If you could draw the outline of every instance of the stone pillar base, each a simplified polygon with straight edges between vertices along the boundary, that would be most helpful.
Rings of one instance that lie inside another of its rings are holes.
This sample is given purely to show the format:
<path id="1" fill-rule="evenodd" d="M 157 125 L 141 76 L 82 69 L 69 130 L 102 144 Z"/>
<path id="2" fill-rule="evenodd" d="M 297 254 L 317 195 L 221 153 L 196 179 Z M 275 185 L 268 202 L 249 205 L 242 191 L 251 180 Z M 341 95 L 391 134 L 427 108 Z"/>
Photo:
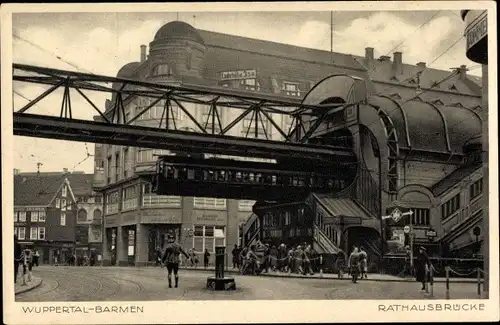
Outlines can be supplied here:
<path id="1" fill-rule="evenodd" d="M 207 279 L 207 283 L 206 287 L 208 290 L 219 291 L 223 291 L 236 290 L 236 287 L 234 278 L 229 277 L 219 278 L 214 277 L 210 277 L 208 278 Z"/>

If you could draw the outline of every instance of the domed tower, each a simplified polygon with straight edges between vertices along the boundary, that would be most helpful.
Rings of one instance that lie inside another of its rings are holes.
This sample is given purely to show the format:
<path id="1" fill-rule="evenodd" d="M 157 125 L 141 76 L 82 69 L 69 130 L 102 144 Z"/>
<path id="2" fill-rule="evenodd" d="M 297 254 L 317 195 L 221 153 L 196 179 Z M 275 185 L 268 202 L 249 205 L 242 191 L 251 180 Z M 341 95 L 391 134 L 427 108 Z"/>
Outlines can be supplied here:
<path id="1" fill-rule="evenodd" d="M 204 41 L 196 29 L 189 24 L 179 21 L 174 21 L 166 24 L 159 29 L 150 45 L 150 50 L 151 68 L 150 77 L 154 78 L 158 77 L 165 78 L 180 76 L 185 76 L 200 77 L 202 71 L 204 67 L 204 62 L 206 47 Z"/>

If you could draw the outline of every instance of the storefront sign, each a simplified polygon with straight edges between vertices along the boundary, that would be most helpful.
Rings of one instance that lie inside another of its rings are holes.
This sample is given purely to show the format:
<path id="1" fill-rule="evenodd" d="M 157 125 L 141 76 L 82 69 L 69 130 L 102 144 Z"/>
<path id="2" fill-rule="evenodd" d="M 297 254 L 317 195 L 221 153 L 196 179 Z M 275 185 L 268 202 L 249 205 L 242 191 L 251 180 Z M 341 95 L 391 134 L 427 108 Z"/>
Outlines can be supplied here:
<path id="1" fill-rule="evenodd" d="M 472 22 L 470 27 L 468 26 L 466 31 L 467 43 L 467 49 L 471 48 L 487 35 L 487 15 L 485 11 L 480 17 L 478 17 L 476 21 Z M 473 12 L 472 11 L 467 14 L 472 16 Z"/>
<path id="2" fill-rule="evenodd" d="M 193 223 L 197 224 L 212 225 L 225 225 L 226 223 L 227 216 L 225 215 L 228 214 L 224 211 L 210 213 L 201 211 L 194 211 L 193 219 Z"/>
<path id="3" fill-rule="evenodd" d="M 427 230 L 426 233 L 425 233 L 428 238 L 433 238 L 437 236 L 437 232 L 434 230 Z"/>
<path id="4" fill-rule="evenodd" d="M 329 218 L 325 218 L 324 221 L 325 224 L 346 225 L 358 225 L 362 224 L 362 218 L 360 217 L 346 216 L 339 216 L 337 217 Z"/>
<path id="5" fill-rule="evenodd" d="M 241 70 L 239 71 L 232 71 L 222 72 L 220 73 L 221 77 L 220 79 L 223 80 L 233 80 L 248 79 L 252 79 L 256 78 L 257 73 L 256 70 Z"/>
<path id="6" fill-rule="evenodd" d="M 104 220 L 105 227 L 115 227 L 119 225 L 118 222 L 117 217 L 105 217 Z"/>
<path id="7" fill-rule="evenodd" d="M 15 207 L 15 209 L 14 209 L 16 212 L 21 211 L 45 211 L 45 207 L 23 207 L 21 208 Z"/>
<path id="8" fill-rule="evenodd" d="M 147 210 L 142 212 L 141 223 L 150 223 L 171 224 L 178 224 L 182 223 L 182 217 L 180 211 L 166 210 L 162 210 L 156 211 L 149 211 Z"/>

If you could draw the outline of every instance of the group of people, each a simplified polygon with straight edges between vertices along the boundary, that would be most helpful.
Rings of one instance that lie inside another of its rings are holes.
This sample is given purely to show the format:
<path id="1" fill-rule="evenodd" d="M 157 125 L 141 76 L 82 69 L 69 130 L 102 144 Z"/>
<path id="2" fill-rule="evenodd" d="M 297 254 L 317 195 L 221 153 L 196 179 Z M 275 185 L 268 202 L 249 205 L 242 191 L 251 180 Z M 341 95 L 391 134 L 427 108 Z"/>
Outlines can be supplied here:
<path id="1" fill-rule="evenodd" d="M 359 247 L 354 246 L 349 258 L 347 265 L 348 270 L 349 274 L 353 274 L 360 275 L 360 279 L 367 278 L 368 268 L 368 256 L 366 252 L 363 247 Z M 343 268 L 339 267 L 339 277 L 342 277 Z M 342 258 L 343 253 L 339 254 L 340 258 Z"/>
<path id="2" fill-rule="evenodd" d="M 39 266 L 39 259 L 40 255 L 37 249 L 35 248 L 32 250 L 28 248 L 23 249 L 18 241 L 17 235 L 14 235 L 14 281 L 16 284 L 19 272 L 19 268 L 22 264 L 23 270 L 22 285 L 27 285 L 27 282 L 32 282 L 32 270 L 33 266 Z"/>
<path id="3" fill-rule="evenodd" d="M 198 253 L 196 252 L 194 248 L 191 248 L 187 253 L 186 262 L 187 260 L 188 265 L 197 268 L 197 267 L 199 263 Z M 163 253 L 160 247 L 156 247 L 156 258 L 155 265 L 158 266 L 163 265 L 162 263 L 162 259 Z M 207 248 L 203 253 L 203 264 L 204 268 L 208 268 L 211 254 L 210 253 Z M 179 263 L 182 263 L 181 259 Z"/>
<path id="4" fill-rule="evenodd" d="M 242 247 L 235 245 L 232 251 L 233 263 L 233 268 L 239 269 L 242 274 L 254 274 L 262 272 L 276 271 L 301 274 L 305 275 L 309 274 L 313 275 L 318 261 L 318 255 L 311 246 L 310 244 L 296 245 L 289 248 L 283 243 L 278 246 L 266 244 L 258 243 L 249 247 Z"/>

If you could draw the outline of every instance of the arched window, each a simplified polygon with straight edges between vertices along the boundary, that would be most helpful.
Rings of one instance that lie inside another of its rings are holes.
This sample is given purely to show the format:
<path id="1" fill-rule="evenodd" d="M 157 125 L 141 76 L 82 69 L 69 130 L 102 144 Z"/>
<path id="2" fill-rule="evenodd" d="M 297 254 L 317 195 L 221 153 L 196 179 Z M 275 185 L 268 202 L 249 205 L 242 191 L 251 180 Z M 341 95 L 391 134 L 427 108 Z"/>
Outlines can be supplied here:
<path id="1" fill-rule="evenodd" d="M 86 221 L 87 219 L 87 211 L 84 209 L 80 209 L 78 212 L 77 217 L 78 215 L 78 221 Z"/>
<path id="2" fill-rule="evenodd" d="M 95 209 L 93 213 L 93 220 L 101 220 L 102 218 L 102 211 L 99 209 Z"/>
<path id="3" fill-rule="evenodd" d="M 166 64 L 160 64 L 156 66 L 155 66 L 153 70 L 153 76 L 171 76 L 172 74 L 172 69 Z"/>

